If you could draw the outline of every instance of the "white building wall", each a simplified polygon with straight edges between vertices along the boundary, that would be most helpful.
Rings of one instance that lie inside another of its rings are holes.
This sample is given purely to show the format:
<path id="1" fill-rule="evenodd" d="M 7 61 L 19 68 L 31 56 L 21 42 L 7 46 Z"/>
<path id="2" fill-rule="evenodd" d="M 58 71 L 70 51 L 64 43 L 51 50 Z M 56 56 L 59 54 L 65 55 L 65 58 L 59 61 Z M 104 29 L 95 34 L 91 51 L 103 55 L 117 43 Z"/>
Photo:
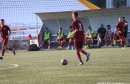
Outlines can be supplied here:
<path id="1" fill-rule="evenodd" d="M 130 7 L 130 0 L 127 0 L 127 6 Z"/>
<path id="2" fill-rule="evenodd" d="M 112 0 L 106 0 L 106 8 L 112 8 L 113 6 L 112 2 L 114 1 Z"/>
<path id="3" fill-rule="evenodd" d="M 106 8 L 113 8 L 114 7 L 113 4 L 113 0 L 106 0 Z M 127 6 L 130 7 L 130 0 L 127 0 Z"/>

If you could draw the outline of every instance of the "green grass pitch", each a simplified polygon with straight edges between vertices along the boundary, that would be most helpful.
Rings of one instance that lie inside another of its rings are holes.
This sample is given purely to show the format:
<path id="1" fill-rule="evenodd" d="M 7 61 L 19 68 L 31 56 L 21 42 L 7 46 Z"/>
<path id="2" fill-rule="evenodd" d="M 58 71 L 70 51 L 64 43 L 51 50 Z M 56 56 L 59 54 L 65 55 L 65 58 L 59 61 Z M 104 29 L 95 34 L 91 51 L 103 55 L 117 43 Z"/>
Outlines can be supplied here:
<path id="1" fill-rule="evenodd" d="M 101 49 L 91 49 L 87 50 L 90 54 L 91 52 L 91 57 L 89 62 L 85 62 L 85 57 L 86 56 L 82 55 L 83 62 L 84 60 L 84 65 L 79 66 L 77 58 L 75 54 L 75 51 L 69 50 L 47 50 L 43 51 L 27 52 L 28 51 L 23 52 L 17 51 L 17 55 L 13 57 L 13 53 L 7 52 L 4 60 L 0 60 L 0 84 L 108 84 L 130 84 L 130 48 L 123 49 L 119 48 L 103 48 Z M 65 57 L 68 61 L 68 65 L 65 66 L 61 65 L 60 60 Z M 17 64 L 20 66 L 11 68 L 13 64 Z"/>

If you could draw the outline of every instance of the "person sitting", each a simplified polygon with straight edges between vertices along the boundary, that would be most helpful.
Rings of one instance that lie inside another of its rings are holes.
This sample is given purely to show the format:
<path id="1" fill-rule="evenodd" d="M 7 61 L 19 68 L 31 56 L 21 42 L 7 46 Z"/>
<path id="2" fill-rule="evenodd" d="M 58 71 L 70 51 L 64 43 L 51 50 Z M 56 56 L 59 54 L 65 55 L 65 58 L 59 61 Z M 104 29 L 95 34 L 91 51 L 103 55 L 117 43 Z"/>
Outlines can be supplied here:
<path id="1" fill-rule="evenodd" d="M 101 24 L 101 25 L 97 32 L 98 34 L 98 38 L 97 36 L 98 42 L 99 47 L 101 47 L 101 43 L 102 43 L 104 39 L 106 44 L 105 34 L 106 36 L 106 29 L 105 29 L 103 24 Z"/>
<path id="2" fill-rule="evenodd" d="M 51 33 L 50 33 L 48 28 L 46 28 L 44 33 L 43 36 L 43 40 L 44 40 L 40 46 L 41 49 L 43 47 L 45 43 L 48 43 L 48 49 L 50 49 L 50 45 Z"/>
<path id="3" fill-rule="evenodd" d="M 92 45 L 94 46 L 94 32 L 91 27 L 90 25 L 88 28 L 87 34 L 86 32 L 85 37 L 85 44 L 87 44 L 87 41 L 90 40 L 91 40 Z"/>
<path id="4" fill-rule="evenodd" d="M 123 35 L 125 43 L 126 41 L 127 47 L 130 47 L 130 45 L 127 34 L 128 34 L 128 23 L 125 19 L 125 17 L 122 17 L 124 22 L 124 34 Z"/>
<path id="5" fill-rule="evenodd" d="M 61 43 L 63 39 L 64 41 L 64 31 L 63 33 L 62 28 L 59 28 L 59 30 L 57 34 L 57 40 L 56 38 L 55 42 L 58 42 L 58 49 L 62 47 L 63 45 Z M 62 45 L 62 46 L 61 47 L 61 45 Z"/>
<path id="6" fill-rule="evenodd" d="M 73 27 L 71 25 L 69 28 L 69 31 L 67 35 L 67 38 L 62 41 L 61 44 L 61 49 L 62 47 L 64 42 L 68 42 L 68 46 L 67 49 L 70 49 L 70 47 L 72 43 L 73 39 L 74 41 L 74 36 L 70 37 L 68 37 L 72 34 L 73 30 Z"/>
<path id="7" fill-rule="evenodd" d="M 113 47 L 114 42 L 113 44 L 113 35 L 114 35 L 112 31 L 111 30 L 111 26 L 109 25 L 107 25 L 106 32 L 106 38 L 105 36 L 106 41 L 106 45 L 111 44 Z"/>

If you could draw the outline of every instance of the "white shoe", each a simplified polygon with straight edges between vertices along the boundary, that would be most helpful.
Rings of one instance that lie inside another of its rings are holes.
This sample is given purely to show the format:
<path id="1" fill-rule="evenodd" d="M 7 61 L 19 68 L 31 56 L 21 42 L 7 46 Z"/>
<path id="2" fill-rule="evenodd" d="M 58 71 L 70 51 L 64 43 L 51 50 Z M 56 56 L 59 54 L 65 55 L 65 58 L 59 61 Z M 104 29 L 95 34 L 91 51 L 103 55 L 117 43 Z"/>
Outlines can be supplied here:
<path id="1" fill-rule="evenodd" d="M 67 49 L 68 51 L 70 48 L 70 46 L 68 46 Z"/>
<path id="2" fill-rule="evenodd" d="M 83 62 L 81 62 L 77 65 L 83 65 Z"/>
<path id="3" fill-rule="evenodd" d="M 50 49 L 50 46 L 48 46 L 48 49 Z"/>

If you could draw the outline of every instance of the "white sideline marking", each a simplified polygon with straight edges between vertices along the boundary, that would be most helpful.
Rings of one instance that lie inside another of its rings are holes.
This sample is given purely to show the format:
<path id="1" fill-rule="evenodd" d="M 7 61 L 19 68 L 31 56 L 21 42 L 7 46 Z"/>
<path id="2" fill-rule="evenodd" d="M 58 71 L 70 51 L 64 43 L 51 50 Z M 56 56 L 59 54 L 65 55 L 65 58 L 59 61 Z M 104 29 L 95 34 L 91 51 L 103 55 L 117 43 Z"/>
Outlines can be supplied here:
<path id="1" fill-rule="evenodd" d="M 19 65 L 17 64 L 11 64 L 11 66 L 6 68 L 0 68 L 0 70 L 11 69 L 19 67 Z"/>

